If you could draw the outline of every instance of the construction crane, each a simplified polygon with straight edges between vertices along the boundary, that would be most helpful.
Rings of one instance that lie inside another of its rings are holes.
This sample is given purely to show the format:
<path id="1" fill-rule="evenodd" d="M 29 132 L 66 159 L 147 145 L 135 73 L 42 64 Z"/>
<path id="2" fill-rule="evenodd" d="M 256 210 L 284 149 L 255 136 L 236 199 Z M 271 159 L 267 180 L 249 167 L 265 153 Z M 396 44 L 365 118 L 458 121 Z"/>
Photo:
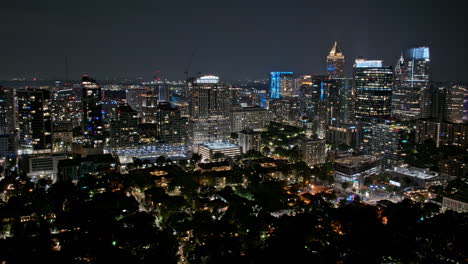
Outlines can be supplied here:
<path id="1" fill-rule="evenodd" d="M 184 72 L 184 73 L 186 77 L 185 79 L 187 80 L 189 76 L 190 68 L 192 64 L 194 56 L 195 56 L 197 49 L 194 49 L 189 58 L 189 60 Z"/>

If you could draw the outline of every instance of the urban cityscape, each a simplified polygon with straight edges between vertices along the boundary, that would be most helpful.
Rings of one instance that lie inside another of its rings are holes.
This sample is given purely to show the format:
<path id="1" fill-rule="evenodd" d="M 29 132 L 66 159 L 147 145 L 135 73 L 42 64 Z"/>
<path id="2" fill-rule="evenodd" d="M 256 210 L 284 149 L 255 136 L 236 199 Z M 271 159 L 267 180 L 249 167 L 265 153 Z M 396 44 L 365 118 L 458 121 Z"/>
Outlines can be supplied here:
<path id="1" fill-rule="evenodd" d="M 319 57 L 320 70 L 307 72 L 286 63 L 260 69 L 260 79 L 230 72 L 226 76 L 214 65 L 210 72 L 199 72 L 203 54 L 200 47 L 190 48 L 178 73 L 168 73 L 163 66 L 147 74 L 136 72 L 114 78 L 91 71 L 77 73 L 71 56 L 64 54 L 57 65 L 58 73 L 42 74 L 43 69 L 8 71 L 0 74 L 0 155 L 0 263 L 9 263 L 276 263 L 468 263 L 468 71 L 460 65 L 459 79 L 446 80 L 456 75 L 442 76 L 454 65 L 437 65 L 445 50 L 423 41 L 402 47 L 386 46 L 379 49 L 394 52 L 392 62 L 377 56 L 350 56 L 347 50 L 360 51 L 350 42 L 321 36 L 314 31 L 315 41 L 328 48 L 311 50 Z M 466 53 L 460 52 L 459 64 L 466 64 Z M 22 8 L 6 6 L 12 16 Z"/>

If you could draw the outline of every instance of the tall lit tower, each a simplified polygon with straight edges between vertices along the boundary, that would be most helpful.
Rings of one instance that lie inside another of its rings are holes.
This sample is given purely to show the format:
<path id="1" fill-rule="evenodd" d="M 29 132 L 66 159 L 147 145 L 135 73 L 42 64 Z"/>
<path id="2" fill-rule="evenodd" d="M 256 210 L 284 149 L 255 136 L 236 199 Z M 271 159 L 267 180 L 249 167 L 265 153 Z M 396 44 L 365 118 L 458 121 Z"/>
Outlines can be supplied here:
<path id="1" fill-rule="evenodd" d="M 204 143 L 211 142 L 217 142 L 225 140 L 230 134 L 230 122 L 229 115 L 230 107 L 229 88 L 227 85 L 220 82 L 219 77 L 208 75 L 193 79 L 188 81 L 190 105 L 189 109 L 190 117 L 189 123 L 190 127 L 190 139 L 196 153 L 198 151 L 197 146 Z"/>
<path id="2" fill-rule="evenodd" d="M 25 89 L 25 90 L 16 90 L 18 111 L 19 145 L 18 154 L 35 154 L 50 153 L 52 149 L 52 127 L 50 107 L 50 91 L 43 89 Z"/>
<path id="3" fill-rule="evenodd" d="M 83 106 L 83 116 L 82 120 L 83 136 L 83 146 L 86 148 L 90 148 L 95 149 L 98 153 L 104 145 L 104 135 L 103 131 L 104 129 L 102 117 L 102 92 L 101 87 L 97 84 L 95 80 L 91 78 L 86 75 L 82 76 L 82 84 L 83 94 L 82 98 Z"/>
<path id="4" fill-rule="evenodd" d="M 335 40 L 334 45 L 329 54 L 327 57 L 327 76 L 331 79 L 340 78 L 344 78 L 344 56 L 338 46 L 338 42 L 336 41 Z"/>
<path id="5" fill-rule="evenodd" d="M 381 60 L 372 60 L 356 59 L 354 67 L 354 72 L 353 76 L 355 97 L 355 116 L 358 121 L 362 121 L 374 119 L 385 119 L 391 116 L 391 105 L 393 81 L 393 71 L 391 66 L 383 66 Z"/>
<path id="6" fill-rule="evenodd" d="M 283 97 L 288 97 L 292 96 L 294 89 L 294 85 L 295 81 L 293 78 L 293 72 L 271 72 L 270 75 L 270 98 L 273 99 L 279 99 Z"/>
<path id="7" fill-rule="evenodd" d="M 430 101 L 428 96 L 430 85 L 430 55 L 428 47 L 416 47 L 406 50 L 404 58 L 403 56 L 399 59 L 395 68 L 395 93 L 393 99 L 393 115 L 402 120 L 410 120 L 427 117 Z"/>

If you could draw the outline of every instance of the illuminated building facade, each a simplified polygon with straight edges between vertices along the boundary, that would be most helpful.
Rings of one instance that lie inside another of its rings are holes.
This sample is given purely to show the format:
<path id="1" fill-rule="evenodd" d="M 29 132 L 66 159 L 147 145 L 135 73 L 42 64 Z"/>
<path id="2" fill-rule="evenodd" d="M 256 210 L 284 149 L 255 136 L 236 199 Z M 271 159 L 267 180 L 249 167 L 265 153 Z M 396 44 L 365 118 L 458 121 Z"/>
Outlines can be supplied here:
<path id="1" fill-rule="evenodd" d="M 278 99 L 284 97 L 288 97 L 292 96 L 294 90 L 295 82 L 293 78 L 293 72 L 271 72 L 270 75 L 270 98 L 273 99 Z"/>
<path id="2" fill-rule="evenodd" d="M 209 142 L 218 142 L 227 139 L 230 135 L 230 108 L 229 87 L 219 81 L 219 77 L 209 75 L 191 79 L 189 82 L 189 113 L 190 139 L 191 143 L 194 147 L 194 151 L 197 151 L 197 145 Z"/>
<path id="3" fill-rule="evenodd" d="M 336 41 L 335 40 L 334 45 L 329 54 L 327 57 L 327 75 L 329 79 L 342 78 L 344 78 L 344 56 L 338 46 L 338 42 Z"/>
<path id="4" fill-rule="evenodd" d="M 129 147 L 137 145 L 139 142 L 139 134 L 137 130 L 139 122 L 138 113 L 134 110 L 128 105 L 122 105 L 117 108 L 116 114 L 116 118 L 111 121 L 110 126 L 111 130 L 110 141 L 110 145 L 113 147 Z"/>
<path id="5" fill-rule="evenodd" d="M 384 119 L 391 116 L 391 112 L 393 77 L 393 71 L 391 66 L 382 66 L 382 61 L 378 60 L 369 60 L 357 59 L 354 68 L 353 81 L 356 101 L 355 102 L 355 116 L 357 120 L 372 119 Z"/>
<path id="6" fill-rule="evenodd" d="M 256 132 L 251 129 L 247 129 L 249 130 L 244 130 L 239 132 L 238 138 L 238 142 L 242 149 L 242 152 L 245 153 L 250 150 L 261 151 L 261 134 L 260 132 Z"/>
<path id="7" fill-rule="evenodd" d="M 18 137 L 19 143 L 18 154 L 31 154 L 50 153 L 52 150 L 52 127 L 50 107 L 50 91 L 43 89 L 29 89 L 25 90 L 17 90 L 18 122 L 19 133 Z"/>
<path id="8" fill-rule="evenodd" d="M 300 145 L 301 149 L 302 159 L 305 162 L 310 166 L 318 165 L 321 164 L 325 163 L 326 153 L 325 139 L 318 139 L 303 138 L 301 141 Z"/>
<path id="9" fill-rule="evenodd" d="M 82 120 L 83 136 L 83 144 L 84 148 L 94 149 L 98 152 L 104 145 L 104 130 L 102 108 L 102 92 L 101 87 L 97 84 L 95 80 L 86 75 L 82 77 L 82 83 L 81 81 L 83 92 L 82 98 L 83 106 L 83 116 Z"/>
<path id="10" fill-rule="evenodd" d="M 404 57 L 400 57 L 395 68 L 395 89 L 392 106 L 393 106 L 393 116 L 402 120 L 411 120 L 421 118 L 427 118 L 430 113 L 430 97 L 428 93 L 430 86 L 430 55 L 428 47 L 415 47 L 407 50 Z"/>
<path id="11" fill-rule="evenodd" d="M 180 143 L 178 144 L 186 143 L 187 135 L 188 122 L 187 118 L 181 116 L 181 112 L 177 107 L 172 107 L 170 103 L 166 102 L 162 102 L 158 104 L 156 112 L 156 136 L 159 142 L 168 143 Z"/>
<path id="12" fill-rule="evenodd" d="M 269 124 L 271 118 L 271 114 L 265 109 L 260 107 L 241 107 L 237 109 L 233 109 L 231 113 L 231 132 L 236 133 L 240 131 L 248 128 L 252 129 L 256 131 L 264 130 Z"/>

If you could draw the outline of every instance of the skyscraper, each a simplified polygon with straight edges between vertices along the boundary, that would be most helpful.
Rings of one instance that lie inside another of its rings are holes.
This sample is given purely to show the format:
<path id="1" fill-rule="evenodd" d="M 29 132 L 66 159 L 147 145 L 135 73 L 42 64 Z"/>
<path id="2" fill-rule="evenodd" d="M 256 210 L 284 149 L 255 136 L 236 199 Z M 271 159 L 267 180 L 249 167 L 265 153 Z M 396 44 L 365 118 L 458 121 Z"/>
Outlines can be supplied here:
<path id="1" fill-rule="evenodd" d="M 128 105 L 122 105 L 118 107 L 116 114 L 116 118 L 111 121 L 110 126 L 111 130 L 110 141 L 111 146 L 116 147 L 129 147 L 137 145 L 139 142 L 139 135 L 137 130 L 139 122 L 138 113 L 134 110 Z"/>
<path id="2" fill-rule="evenodd" d="M 372 60 L 356 59 L 354 67 L 354 72 L 353 77 L 354 85 L 353 89 L 355 93 L 356 102 L 355 103 L 355 115 L 357 120 L 382 119 L 390 117 L 391 112 L 393 77 L 393 71 L 391 66 L 382 66 L 382 60 Z"/>
<path id="3" fill-rule="evenodd" d="M 294 85 L 293 72 L 271 72 L 270 75 L 270 98 L 273 99 L 278 99 L 282 97 L 288 97 L 292 96 L 294 89 Z"/>
<path id="4" fill-rule="evenodd" d="M 414 47 L 409 49 L 405 52 L 405 56 L 402 55 L 398 61 L 395 70 L 395 90 L 393 98 L 393 115 L 402 120 L 410 120 L 427 117 L 430 113 L 430 102 L 428 94 L 430 86 L 430 55 L 428 47 Z"/>
<path id="5" fill-rule="evenodd" d="M 375 142 L 382 139 L 377 133 L 377 126 L 384 123 L 391 115 L 391 110 L 393 78 L 393 71 L 391 66 L 383 66 L 381 60 L 371 60 L 357 59 L 354 66 L 353 81 L 353 88 L 355 96 L 355 118 L 358 123 L 360 130 L 360 135 L 361 139 L 360 150 L 365 154 L 370 154 L 379 151 Z"/>
<path id="6" fill-rule="evenodd" d="M 332 79 L 339 78 L 344 78 L 344 56 L 338 46 L 338 42 L 336 41 L 335 40 L 334 45 L 329 54 L 327 57 L 327 74 L 328 78 Z"/>
<path id="7" fill-rule="evenodd" d="M 13 133 L 15 129 L 14 98 L 14 90 L 10 88 L 4 88 L 0 86 L 0 135 L 11 134 Z"/>
<path id="8" fill-rule="evenodd" d="M 167 102 L 162 102 L 157 105 L 155 118 L 156 126 L 156 135 L 159 142 L 175 144 L 179 144 L 186 143 L 187 135 L 187 118 L 181 116 L 181 112 L 178 108 L 171 106 L 171 104 Z"/>
<path id="9" fill-rule="evenodd" d="M 224 141 L 230 134 L 230 119 L 229 121 L 230 108 L 229 87 L 219 81 L 219 77 L 209 75 L 191 79 L 188 83 L 189 88 L 190 104 L 189 110 L 190 118 L 189 122 L 190 128 L 190 137 L 191 143 L 194 147 L 196 153 L 198 145 L 208 142 Z"/>
<path id="10" fill-rule="evenodd" d="M 19 135 L 19 145 L 18 154 L 33 154 L 50 153 L 52 149 L 52 127 L 50 107 L 50 91 L 43 89 L 28 89 L 26 90 L 17 90 L 18 119 Z"/>
<path id="11" fill-rule="evenodd" d="M 102 93 L 101 88 L 94 79 L 92 79 L 85 74 L 82 78 L 82 83 L 83 94 L 82 98 L 83 106 L 83 116 L 82 120 L 83 136 L 83 144 L 84 148 L 95 149 L 98 153 L 104 145 L 104 131 L 102 116 L 103 118 L 102 109 Z"/>

